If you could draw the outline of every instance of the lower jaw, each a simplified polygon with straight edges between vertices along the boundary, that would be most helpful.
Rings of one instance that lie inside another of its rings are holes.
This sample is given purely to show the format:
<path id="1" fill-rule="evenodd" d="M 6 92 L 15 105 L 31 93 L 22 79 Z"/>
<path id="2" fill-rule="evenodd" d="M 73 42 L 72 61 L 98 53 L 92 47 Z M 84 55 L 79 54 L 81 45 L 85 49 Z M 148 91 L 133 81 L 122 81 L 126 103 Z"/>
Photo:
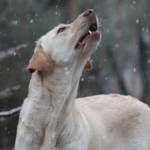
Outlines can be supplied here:
<path id="1" fill-rule="evenodd" d="M 100 32 L 93 32 L 90 36 L 91 40 L 99 40 L 100 38 Z"/>
<path id="2" fill-rule="evenodd" d="M 100 41 L 101 34 L 98 32 L 94 32 L 94 34 L 93 32 L 91 36 L 90 34 L 90 36 L 83 47 L 80 49 L 80 52 L 79 56 L 81 59 L 85 59 L 86 57 L 90 57 L 90 56 L 95 50 L 99 41 Z"/>
<path id="3" fill-rule="evenodd" d="M 79 50 L 84 49 L 85 46 L 90 42 L 94 41 L 98 41 L 100 38 L 100 32 L 96 31 L 94 32 L 93 32 L 89 35 L 86 36 L 83 42 L 78 44 L 77 46 L 76 44 L 75 50 Z"/>

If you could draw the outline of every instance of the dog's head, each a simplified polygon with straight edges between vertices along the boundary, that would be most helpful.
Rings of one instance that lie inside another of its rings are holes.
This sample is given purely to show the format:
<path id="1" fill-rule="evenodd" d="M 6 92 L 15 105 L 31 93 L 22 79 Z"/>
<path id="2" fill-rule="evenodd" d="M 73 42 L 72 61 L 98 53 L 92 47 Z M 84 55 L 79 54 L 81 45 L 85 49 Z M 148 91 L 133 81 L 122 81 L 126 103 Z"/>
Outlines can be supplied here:
<path id="1" fill-rule="evenodd" d="M 29 63 L 28 69 L 32 72 L 36 70 L 40 72 L 51 72 L 53 69 L 54 64 L 56 65 L 60 65 L 65 67 L 78 62 L 78 66 L 83 66 L 90 56 L 94 51 L 100 42 L 101 36 L 100 32 L 98 30 L 99 23 L 97 18 L 93 10 L 89 9 L 76 18 L 71 24 L 61 24 L 56 27 L 43 36 L 39 39 L 33 55 Z"/>

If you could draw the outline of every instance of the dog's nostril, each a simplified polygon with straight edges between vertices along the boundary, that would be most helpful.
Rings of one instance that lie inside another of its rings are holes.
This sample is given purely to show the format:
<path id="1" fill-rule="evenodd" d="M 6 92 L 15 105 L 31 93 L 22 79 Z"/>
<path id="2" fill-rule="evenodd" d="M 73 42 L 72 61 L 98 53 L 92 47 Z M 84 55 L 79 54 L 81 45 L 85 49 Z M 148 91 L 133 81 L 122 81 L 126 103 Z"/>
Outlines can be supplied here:
<path id="1" fill-rule="evenodd" d="M 91 9 L 87 12 L 89 12 L 89 14 L 93 13 L 93 10 Z"/>
<path id="2" fill-rule="evenodd" d="M 87 16 L 91 15 L 94 11 L 91 9 L 86 10 L 83 14 L 83 16 Z"/>

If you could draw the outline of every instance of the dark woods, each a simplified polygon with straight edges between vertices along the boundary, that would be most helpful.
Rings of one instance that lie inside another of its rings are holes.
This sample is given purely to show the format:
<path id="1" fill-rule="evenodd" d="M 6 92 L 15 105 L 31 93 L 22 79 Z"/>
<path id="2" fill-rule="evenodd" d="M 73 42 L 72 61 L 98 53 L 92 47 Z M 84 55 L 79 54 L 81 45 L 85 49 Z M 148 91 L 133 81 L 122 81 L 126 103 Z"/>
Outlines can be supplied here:
<path id="1" fill-rule="evenodd" d="M 84 0 L 83 1 L 75 0 L 41 0 L 1 0 L 0 4 L 0 81 L 0 149 L 12 149 L 14 143 L 19 111 L 23 100 L 27 93 L 28 83 L 31 75 L 26 70 L 26 66 L 31 55 L 36 41 L 40 36 L 44 34 L 54 26 L 60 23 L 67 23 L 74 19 L 77 15 L 88 8 L 93 8 L 97 13 L 101 21 L 101 25 L 100 29 L 103 35 L 101 44 L 98 48 L 96 53 L 93 57 L 93 63 L 94 67 L 92 71 L 83 73 L 81 80 L 79 91 L 79 96 L 85 96 L 97 94 L 114 93 L 129 94 L 136 97 L 149 104 L 150 104 L 150 24 L 149 20 L 150 16 L 150 0 L 128 0 L 124 1 L 116 0 L 92 0 L 88 1 Z"/>

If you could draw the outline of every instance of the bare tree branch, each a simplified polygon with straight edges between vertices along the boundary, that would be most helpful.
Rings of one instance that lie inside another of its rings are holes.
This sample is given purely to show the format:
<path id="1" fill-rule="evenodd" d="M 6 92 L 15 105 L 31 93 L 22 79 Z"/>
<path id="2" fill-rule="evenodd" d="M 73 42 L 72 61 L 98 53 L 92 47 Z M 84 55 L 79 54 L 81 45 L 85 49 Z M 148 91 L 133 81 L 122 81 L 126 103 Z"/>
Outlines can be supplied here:
<path id="1" fill-rule="evenodd" d="M 16 53 L 17 53 L 24 48 L 28 47 L 28 44 L 22 44 L 18 45 L 16 47 L 12 48 L 10 48 L 7 50 L 0 51 L 0 61 L 1 61 L 12 55 L 16 55 Z"/>
<path id="2" fill-rule="evenodd" d="M 5 90 L 0 91 L 0 99 L 3 99 L 9 97 L 9 96 L 13 95 L 14 91 L 16 91 L 20 89 L 22 87 L 20 85 L 16 85 L 14 86 L 9 88 L 3 89 Z"/>
<path id="3" fill-rule="evenodd" d="M 0 120 L 3 119 L 1 117 L 8 117 L 17 113 L 20 112 L 21 108 L 21 106 L 20 106 L 18 107 L 17 107 L 7 111 L 4 111 L 0 112 Z"/>

